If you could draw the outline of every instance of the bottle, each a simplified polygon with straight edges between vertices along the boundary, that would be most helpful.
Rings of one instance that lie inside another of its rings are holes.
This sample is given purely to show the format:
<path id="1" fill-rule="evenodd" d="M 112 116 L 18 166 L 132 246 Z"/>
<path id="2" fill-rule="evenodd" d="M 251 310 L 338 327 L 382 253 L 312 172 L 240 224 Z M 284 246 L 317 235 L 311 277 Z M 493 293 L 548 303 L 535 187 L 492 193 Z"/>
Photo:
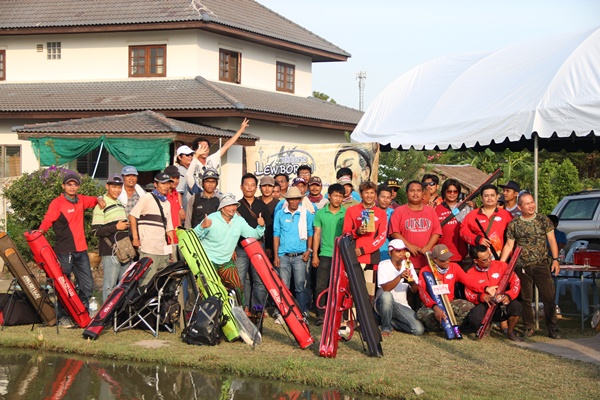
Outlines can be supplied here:
<path id="1" fill-rule="evenodd" d="M 89 311 L 92 316 L 96 316 L 95 315 L 98 309 L 98 304 L 95 297 L 91 297 L 90 301 L 89 302 Z"/>
<path id="2" fill-rule="evenodd" d="M 559 264 L 564 264 L 565 258 L 565 253 L 564 248 L 561 248 L 558 257 Z"/>

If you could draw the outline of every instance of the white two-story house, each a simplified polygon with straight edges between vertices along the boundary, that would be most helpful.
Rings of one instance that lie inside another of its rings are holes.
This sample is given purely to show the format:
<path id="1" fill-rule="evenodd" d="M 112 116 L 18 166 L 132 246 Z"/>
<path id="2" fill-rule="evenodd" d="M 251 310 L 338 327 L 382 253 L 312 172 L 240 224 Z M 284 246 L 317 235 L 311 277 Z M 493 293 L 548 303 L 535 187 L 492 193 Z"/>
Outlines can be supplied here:
<path id="1" fill-rule="evenodd" d="M 351 54 L 252 0 L 60 0 L 16 1 L 0 0 L 0 176 L 12 176 L 39 168 L 39 146 L 44 146 L 43 138 L 90 140 L 106 137 L 138 138 L 142 143 L 132 151 L 144 152 L 160 140 L 168 142 L 169 158 L 173 159 L 173 149 L 181 143 L 189 143 L 197 136 L 205 136 L 213 143 L 212 150 L 218 150 L 219 142 L 232 136 L 244 118 L 252 120 L 246 134 L 226 153 L 222 171 L 224 190 L 238 188 L 244 159 L 243 145 L 252 145 L 258 140 L 262 143 L 339 143 L 345 141 L 344 131 L 352 131 L 363 113 L 357 110 L 312 98 L 312 64 L 316 62 L 344 62 Z M 101 146 L 69 163 L 71 167 L 90 174 L 94 168 L 99 179 L 119 170 L 123 164 L 110 154 L 110 146 Z"/>

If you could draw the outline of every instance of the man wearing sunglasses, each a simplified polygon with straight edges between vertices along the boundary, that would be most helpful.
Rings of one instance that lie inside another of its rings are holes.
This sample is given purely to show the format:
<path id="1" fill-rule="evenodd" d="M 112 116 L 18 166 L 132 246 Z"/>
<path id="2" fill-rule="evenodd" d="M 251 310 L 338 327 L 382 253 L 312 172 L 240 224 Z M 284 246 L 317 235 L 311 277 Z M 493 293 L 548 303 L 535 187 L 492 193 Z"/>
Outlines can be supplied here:
<path id="1" fill-rule="evenodd" d="M 514 329 L 521 316 L 521 305 L 517 298 L 520 291 L 520 280 L 514 272 L 510 275 L 509 284 L 503 295 L 492 296 L 484 292 L 477 292 L 469 288 L 465 288 L 465 298 L 476 305 L 469 313 L 469 319 L 471 326 L 475 328 L 479 327 L 489 307 L 495 303 L 499 304 L 493 316 L 492 321 L 497 322 L 508 321 L 508 328 L 506 335 L 509 340 L 519 342 L 524 340 L 515 334 Z M 508 266 L 504 261 L 492 260 L 492 254 L 487 247 L 482 245 L 471 246 L 470 255 L 475 264 L 467 273 L 479 282 L 483 282 L 487 286 L 497 286 L 505 273 Z"/>

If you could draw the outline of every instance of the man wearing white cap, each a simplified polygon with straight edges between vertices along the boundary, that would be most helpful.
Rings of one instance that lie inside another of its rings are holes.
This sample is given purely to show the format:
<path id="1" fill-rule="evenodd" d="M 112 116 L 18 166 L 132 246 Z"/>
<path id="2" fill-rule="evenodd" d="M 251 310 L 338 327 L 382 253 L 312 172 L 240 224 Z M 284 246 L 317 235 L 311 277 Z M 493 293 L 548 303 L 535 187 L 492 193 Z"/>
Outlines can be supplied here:
<path id="1" fill-rule="evenodd" d="M 280 277 L 288 288 L 293 276 L 296 298 L 301 310 L 306 315 L 310 298 L 310 291 L 307 280 L 307 263 L 312 252 L 313 228 L 313 215 L 300 204 L 305 194 L 296 187 L 290 187 L 285 195 L 287 203 L 275 216 L 273 231 L 273 239 L 274 267 L 278 269 Z"/>
<path id="2" fill-rule="evenodd" d="M 237 210 L 240 204 L 232 193 L 226 193 L 221 198 L 218 210 L 208 215 L 194 230 L 201 241 L 208 257 L 214 266 L 226 287 L 238 291 L 242 302 L 243 285 L 240 280 L 236 265 L 232 258 L 240 237 L 260 239 L 264 235 L 265 223 L 262 213 L 258 215 L 256 228 L 252 228 L 243 217 L 237 214 Z"/>
<path id="3" fill-rule="evenodd" d="M 391 259 L 385 260 L 378 264 L 378 289 L 375 302 L 375 308 L 381 318 L 382 324 L 382 336 L 386 337 L 391 335 L 393 328 L 417 336 L 424 334 L 424 326 L 417 318 L 415 313 L 410 307 L 407 300 L 407 291 L 411 290 L 414 294 L 418 292 L 418 279 L 414 267 L 406 257 L 406 253 L 410 253 L 401 239 L 394 239 L 389 243 L 388 249 Z"/>

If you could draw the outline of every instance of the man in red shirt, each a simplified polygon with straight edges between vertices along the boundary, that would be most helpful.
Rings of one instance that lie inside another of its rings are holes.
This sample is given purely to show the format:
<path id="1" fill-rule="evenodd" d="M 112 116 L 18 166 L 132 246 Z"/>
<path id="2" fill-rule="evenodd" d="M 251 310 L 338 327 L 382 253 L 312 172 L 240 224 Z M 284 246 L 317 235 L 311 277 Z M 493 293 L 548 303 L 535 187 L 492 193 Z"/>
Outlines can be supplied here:
<path id="1" fill-rule="evenodd" d="M 497 205 L 498 197 L 498 190 L 496 186 L 488 184 L 482 187 L 481 195 L 483 204 L 481 208 L 476 209 L 469 213 L 464 219 L 461 225 L 460 234 L 464 241 L 471 246 L 481 244 L 489 248 L 493 247 L 496 253 L 499 255 L 504 245 L 505 237 L 505 231 L 512 218 L 511 214 L 503 209 L 499 209 Z"/>
<path id="2" fill-rule="evenodd" d="M 417 272 L 424 266 L 428 264 L 424 254 L 432 249 L 437 242 L 442 232 L 438 217 L 434 209 L 429 206 L 422 204 L 423 194 L 423 188 L 420 182 L 416 181 L 412 181 L 407 184 L 406 189 L 408 203 L 395 209 L 390 219 L 388 234 L 393 239 L 399 239 L 403 241 L 413 256 L 411 260 Z"/>
<path id="3" fill-rule="evenodd" d="M 65 192 L 53 200 L 50 204 L 39 229 L 44 234 L 51 226 L 55 234 L 54 249 L 63 271 L 68 277 L 72 271 L 77 281 L 79 296 L 86 309 L 93 292 L 93 278 L 87 250 L 84 228 L 84 210 L 94 208 L 98 203 L 103 210 L 106 204 L 103 199 L 77 194 L 81 184 L 81 177 L 74 173 L 69 173 L 64 176 L 62 187 Z M 65 312 L 60 306 L 58 316 L 60 325 L 72 325 Z"/>
<path id="4" fill-rule="evenodd" d="M 367 283 L 367 289 L 370 296 L 374 296 L 376 285 L 375 278 L 373 271 L 380 260 L 380 255 L 379 248 L 385 243 L 387 235 L 387 217 L 385 211 L 374 205 L 377 197 L 377 187 L 375 183 L 368 181 L 360 183 L 359 189 L 361 198 L 361 203 L 348 208 L 344 217 L 343 234 L 350 234 L 356 242 L 356 255 L 365 272 L 365 279 Z M 369 219 L 373 217 L 373 224 L 369 227 Z"/>
<path id="5" fill-rule="evenodd" d="M 167 200 L 170 204 L 171 208 L 171 217 L 174 229 L 175 227 L 182 226 L 186 216 L 181 193 L 177 191 L 181 176 L 180 172 L 177 166 L 172 165 L 165 168 L 164 173 L 168 175 L 173 181 L 167 194 Z M 178 243 L 178 239 L 176 235 L 173 235 L 173 243 L 174 245 Z M 173 253 L 174 258 L 177 258 L 177 250 L 175 247 Z"/>
<path id="6" fill-rule="evenodd" d="M 522 308 L 520 303 L 517 299 L 520 291 L 520 280 L 514 272 L 510 274 L 509 283 L 503 295 L 499 295 L 495 297 L 483 292 L 477 292 L 467 288 L 465 290 L 466 299 L 476 305 L 469 314 L 470 325 L 476 328 L 480 325 L 489 307 L 495 302 L 499 302 L 492 319 L 495 322 L 508 321 L 508 328 L 506 335 L 509 340 L 520 342 L 524 340 L 515 334 L 514 329 L 520 318 Z M 491 251 L 485 246 L 481 245 L 477 245 L 470 248 L 470 255 L 474 262 L 474 267 L 469 270 L 467 274 L 473 277 L 480 283 L 484 283 L 489 286 L 497 286 L 507 270 L 508 266 L 504 261 L 492 260 Z"/>
<path id="7" fill-rule="evenodd" d="M 460 282 L 473 291 L 495 295 L 496 287 L 488 287 L 487 282 L 479 282 L 473 277 L 464 272 L 458 264 L 449 261 L 453 255 L 448 249 L 446 245 L 440 244 L 433 247 L 431 255 L 434 266 L 442 276 L 442 280 L 441 284 L 447 285 L 447 295 L 459 326 L 460 326 L 471 310 L 475 306 L 470 302 L 463 299 L 455 299 L 455 283 Z M 447 316 L 430 296 L 427 290 L 426 281 L 423 277 L 423 272 L 432 272 L 431 267 L 428 265 L 421 269 L 419 276 L 419 294 L 423 305 L 417 312 L 417 316 L 429 331 L 440 331 L 440 321 Z"/>

